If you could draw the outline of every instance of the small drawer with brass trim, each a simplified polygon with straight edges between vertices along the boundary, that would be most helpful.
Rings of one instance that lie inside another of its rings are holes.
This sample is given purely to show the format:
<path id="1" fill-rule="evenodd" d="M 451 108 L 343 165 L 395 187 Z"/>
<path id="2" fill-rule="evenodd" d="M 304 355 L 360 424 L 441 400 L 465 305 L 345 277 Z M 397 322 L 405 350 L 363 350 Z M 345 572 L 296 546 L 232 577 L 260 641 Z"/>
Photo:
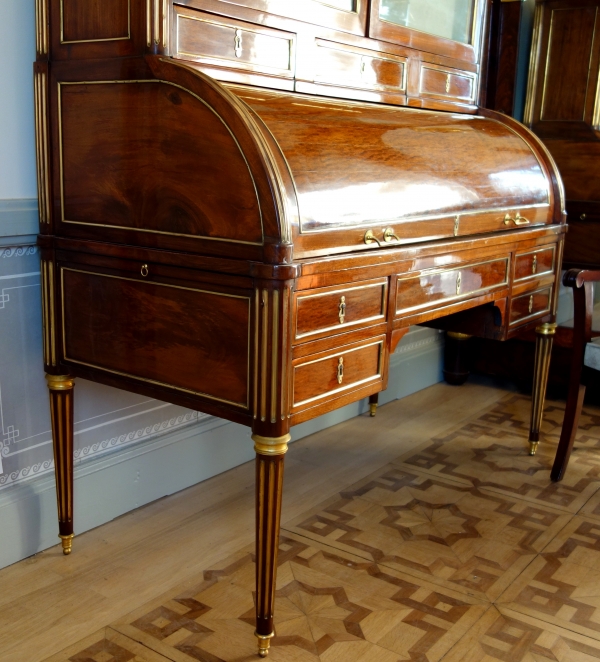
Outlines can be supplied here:
<path id="1" fill-rule="evenodd" d="M 384 55 L 368 50 L 318 39 L 316 39 L 314 77 L 314 82 L 346 87 L 406 93 L 407 58 L 390 55 Z"/>
<path id="2" fill-rule="evenodd" d="M 553 273 L 555 264 L 556 245 L 551 246 L 540 248 L 536 250 L 525 253 L 516 254 L 515 259 L 515 263 L 514 282 L 519 282 L 530 278 L 537 277 Z"/>
<path id="3" fill-rule="evenodd" d="M 511 305 L 509 322 L 510 326 L 524 323 L 536 317 L 549 313 L 551 308 L 552 298 L 552 285 L 538 290 L 521 295 L 512 299 Z"/>
<path id="4" fill-rule="evenodd" d="M 294 361 L 293 366 L 293 409 L 297 410 L 315 406 L 327 400 L 333 399 L 347 392 L 372 383 L 383 382 L 386 336 L 380 336 L 359 344 L 348 345 L 321 353 L 310 355 Z"/>
<path id="5" fill-rule="evenodd" d="M 381 323 L 386 320 L 388 281 L 387 277 L 353 284 L 321 288 L 296 292 L 294 298 L 294 330 L 294 340 L 301 342 Z"/>
<path id="6" fill-rule="evenodd" d="M 434 64 L 426 63 L 422 63 L 420 69 L 418 93 L 424 96 L 449 100 L 455 100 L 468 103 L 473 103 L 475 99 L 477 78 L 475 74 L 452 69 L 448 69 Z"/>
<path id="7" fill-rule="evenodd" d="M 451 302 L 455 300 L 484 294 L 491 289 L 508 285 L 509 269 L 509 258 L 506 257 L 447 269 L 435 269 L 422 272 L 416 275 L 399 276 L 397 282 L 396 305 L 396 315 L 418 310 L 445 301 Z"/>
<path id="8" fill-rule="evenodd" d="M 295 52 L 296 38 L 295 34 L 237 20 L 175 6 L 175 53 L 176 57 L 212 65 L 292 78 L 295 70 Z"/>

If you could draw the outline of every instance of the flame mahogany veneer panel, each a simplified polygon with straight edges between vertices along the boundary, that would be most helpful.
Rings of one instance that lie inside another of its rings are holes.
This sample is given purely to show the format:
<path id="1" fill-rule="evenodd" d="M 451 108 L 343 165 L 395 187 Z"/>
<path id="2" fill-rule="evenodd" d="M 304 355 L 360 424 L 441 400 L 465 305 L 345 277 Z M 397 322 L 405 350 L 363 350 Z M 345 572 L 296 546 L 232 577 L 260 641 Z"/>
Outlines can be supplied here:
<path id="1" fill-rule="evenodd" d="M 189 92 L 176 85 L 156 80 L 143 81 L 60 84 L 60 126 L 62 138 L 63 216 L 67 226 L 74 224 L 132 229 L 168 234 L 217 238 L 258 244 L 262 243 L 261 213 L 252 175 L 236 139 L 217 113 Z"/>
<path id="2" fill-rule="evenodd" d="M 193 286 L 181 287 L 86 271 L 85 267 L 77 270 L 62 268 L 62 312 L 64 323 L 64 349 L 68 360 L 157 384 L 162 384 L 248 408 L 248 397 L 250 298 L 206 291 Z"/>

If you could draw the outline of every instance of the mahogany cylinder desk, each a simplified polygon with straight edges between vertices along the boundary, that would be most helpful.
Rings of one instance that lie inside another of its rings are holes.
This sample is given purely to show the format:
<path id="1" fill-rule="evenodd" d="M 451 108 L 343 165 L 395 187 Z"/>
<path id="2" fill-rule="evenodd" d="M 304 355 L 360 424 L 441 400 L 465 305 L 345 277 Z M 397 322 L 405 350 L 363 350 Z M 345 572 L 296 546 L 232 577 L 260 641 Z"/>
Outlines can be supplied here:
<path id="1" fill-rule="evenodd" d="M 542 142 L 516 121 L 478 106 L 487 5 L 484 0 L 450 4 L 422 0 L 37 0 L 36 114 L 45 365 L 50 392 L 56 466 L 60 537 L 68 554 L 73 539 L 73 379 L 81 377 L 182 405 L 251 427 L 256 453 L 257 636 L 260 656 L 266 656 L 274 629 L 274 597 L 284 461 L 292 426 L 385 389 L 390 356 L 411 324 L 427 324 L 454 332 L 505 340 L 528 326 L 539 328 L 536 392 L 531 434 L 532 452 L 537 443 L 556 305 L 556 287 L 565 230 L 564 197 L 557 169 Z"/>

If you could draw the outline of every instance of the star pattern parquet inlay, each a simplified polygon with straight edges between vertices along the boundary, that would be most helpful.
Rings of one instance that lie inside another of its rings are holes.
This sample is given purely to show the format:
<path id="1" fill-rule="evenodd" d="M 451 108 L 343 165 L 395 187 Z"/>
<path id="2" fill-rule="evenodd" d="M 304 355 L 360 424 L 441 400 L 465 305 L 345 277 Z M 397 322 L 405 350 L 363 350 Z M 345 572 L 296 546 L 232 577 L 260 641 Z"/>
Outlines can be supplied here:
<path id="1" fill-rule="evenodd" d="M 553 402 L 546 405 L 543 440 L 535 457 L 528 456 L 529 399 L 511 393 L 493 406 L 406 454 L 282 526 L 276 594 L 276 631 L 269 658 L 275 662 L 587 662 L 600 659 L 600 412 L 586 407 L 567 476 L 562 483 L 552 484 L 548 477 L 562 423 L 563 408 Z M 254 635 L 254 548 L 249 546 L 180 586 L 46 662 L 248 662 L 257 660 Z"/>

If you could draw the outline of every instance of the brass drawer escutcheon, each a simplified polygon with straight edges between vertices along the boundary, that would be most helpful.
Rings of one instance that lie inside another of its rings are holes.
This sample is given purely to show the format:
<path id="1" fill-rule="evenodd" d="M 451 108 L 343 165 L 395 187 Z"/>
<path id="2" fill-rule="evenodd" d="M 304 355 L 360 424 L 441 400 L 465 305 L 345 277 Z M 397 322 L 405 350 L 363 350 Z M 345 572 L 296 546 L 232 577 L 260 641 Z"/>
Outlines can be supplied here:
<path id="1" fill-rule="evenodd" d="M 235 29 L 234 44 L 235 56 L 239 59 L 242 55 L 242 31 L 239 29 Z"/>
<path id="2" fill-rule="evenodd" d="M 457 275 L 456 282 L 456 294 L 459 295 L 460 295 L 461 289 L 461 285 L 462 279 L 460 270 Z"/>
<path id="3" fill-rule="evenodd" d="M 533 310 L 534 300 L 534 298 L 532 294 L 529 299 L 528 311 L 530 315 L 531 314 Z"/>
<path id="4" fill-rule="evenodd" d="M 340 356 L 339 358 L 337 370 L 337 378 L 338 384 L 342 384 L 343 382 L 344 370 L 344 361 L 343 357 Z"/>
<path id="5" fill-rule="evenodd" d="M 149 269 L 147 264 L 143 264 L 140 272 L 143 277 L 147 277 L 149 274 Z"/>
<path id="6" fill-rule="evenodd" d="M 538 259 L 537 255 L 535 255 L 532 262 L 532 274 L 536 274 L 537 270 L 537 259 Z"/>
<path id="7" fill-rule="evenodd" d="M 346 311 L 346 297 L 342 296 L 340 300 L 339 307 L 339 318 L 340 324 L 343 324 L 345 319 Z"/>

